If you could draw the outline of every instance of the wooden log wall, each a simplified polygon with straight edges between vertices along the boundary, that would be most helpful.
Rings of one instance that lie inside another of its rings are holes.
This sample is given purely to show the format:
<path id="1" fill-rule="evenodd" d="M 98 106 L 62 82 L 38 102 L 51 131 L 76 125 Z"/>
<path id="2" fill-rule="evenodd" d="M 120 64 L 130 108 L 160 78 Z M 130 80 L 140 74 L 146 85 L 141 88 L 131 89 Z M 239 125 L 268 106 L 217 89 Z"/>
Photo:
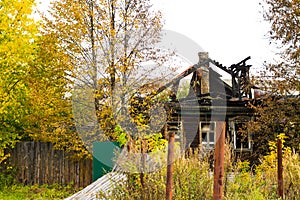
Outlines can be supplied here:
<path id="1" fill-rule="evenodd" d="M 54 150 L 52 143 L 40 142 L 19 142 L 16 146 L 11 152 L 11 156 L 8 162 L 17 168 L 17 180 L 21 183 L 25 185 L 42 184 L 59 184 L 66 185 L 72 183 L 76 188 L 88 186 L 92 181 L 92 159 L 84 159 L 77 161 L 70 158 L 71 154 L 60 150 Z"/>

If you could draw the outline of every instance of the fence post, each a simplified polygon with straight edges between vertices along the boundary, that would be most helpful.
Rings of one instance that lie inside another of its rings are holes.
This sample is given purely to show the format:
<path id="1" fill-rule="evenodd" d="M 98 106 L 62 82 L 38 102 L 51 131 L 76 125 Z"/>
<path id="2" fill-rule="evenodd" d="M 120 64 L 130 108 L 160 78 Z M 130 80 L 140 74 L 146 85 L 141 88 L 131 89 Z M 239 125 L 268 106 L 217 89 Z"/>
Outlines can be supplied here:
<path id="1" fill-rule="evenodd" d="M 282 140 L 279 138 L 278 137 L 277 144 L 277 161 L 278 165 L 277 170 L 278 182 L 278 194 L 283 200 L 283 173 L 282 156 Z"/>
<path id="2" fill-rule="evenodd" d="M 216 142 L 214 160 L 214 177 L 213 196 L 213 200 L 222 200 L 223 188 L 224 166 L 225 144 L 225 138 L 226 126 L 225 122 L 216 122 Z"/>
<path id="3" fill-rule="evenodd" d="M 174 148 L 175 134 L 172 130 L 170 133 L 169 131 L 168 149 L 167 166 L 167 174 L 166 191 L 166 200 L 172 200 L 172 189 L 173 175 L 173 171 L 174 153 Z"/>

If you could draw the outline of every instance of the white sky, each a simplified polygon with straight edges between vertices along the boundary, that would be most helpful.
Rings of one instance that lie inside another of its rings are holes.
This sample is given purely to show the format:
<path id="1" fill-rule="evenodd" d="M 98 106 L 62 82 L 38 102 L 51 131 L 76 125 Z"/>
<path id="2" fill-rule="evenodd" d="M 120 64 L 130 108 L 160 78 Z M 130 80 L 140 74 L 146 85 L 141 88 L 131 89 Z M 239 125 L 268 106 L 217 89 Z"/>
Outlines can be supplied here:
<path id="1" fill-rule="evenodd" d="M 261 12 L 262 10 L 258 0 L 184 0 L 154 0 L 155 5 L 159 5 L 164 15 L 166 21 L 165 28 L 171 30 L 179 32 L 192 39 L 200 45 L 205 51 L 209 52 L 210 57 L 227 66 L 236 63 L 250 55 L 252 59 L 248 62 L 258 69 L 265 60 L 271 60 L 274 55 L 267 39 L 266 34 L 269 29 L 269 25 L 263 20 Z M 197 56 L 196 51 L 194 56 Z"/>
<path id="2" fill-rule="evenodd" d="M 263 61 L 267 60 L 270 61 L 274 56 L 273 48 L 269 47 L 269 41 L 265 35 L 269 29 L 268 24 L 263 21 L 261 12 L 263 10 L 259 4 L 260 0 L 173 0 L 152 0 L 154 6 L 161 10 L 164 16 L 165 22 L 164 28 L 170 30 L 178 32 L 193 40 L 205 50 L 209 53 L 210 58 L 214 59 L 227 66 L 236 63 L 249 56 L 252 56 L 248 64 L 252 64 L 254 69 L 259 69 L 262 65 Z M 49 1 L 41 0 L 44 8 L 49 4 Z M 197 56 L 197 51 L 194 55 Z"/>

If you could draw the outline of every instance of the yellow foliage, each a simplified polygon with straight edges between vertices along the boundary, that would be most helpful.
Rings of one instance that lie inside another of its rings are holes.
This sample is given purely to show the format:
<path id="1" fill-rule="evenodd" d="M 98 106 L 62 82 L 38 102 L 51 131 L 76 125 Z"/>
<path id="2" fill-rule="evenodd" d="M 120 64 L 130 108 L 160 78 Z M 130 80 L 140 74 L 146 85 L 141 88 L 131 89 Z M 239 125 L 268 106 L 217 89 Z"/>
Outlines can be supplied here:
<path id="1" fill-rule="evenodd" d="M 27 105 L 29 96 L 29 89 L 27 86 L 27 76 L 29 72 L 29 67 L 31 62 L 34 58 L 35 50 L 36 46 L 34 42 L 37 36 L 38 28 L 31 16 L 32 12 L 32 6 L 34 6 L 34 0 L 28 0 L 20 1 L 18 0 L 4 0 L 0 2 L 0 81 L 0 139 L 1 137 L 0 146 L 1 151 L 0 159 L 0 163 L 10 155 L 4 155 L 4 149 L 13 147 L 17 141 L 24 132 L 24 129 L 27 125 L 25 117 L 28 113 L 28 109 Z"/>

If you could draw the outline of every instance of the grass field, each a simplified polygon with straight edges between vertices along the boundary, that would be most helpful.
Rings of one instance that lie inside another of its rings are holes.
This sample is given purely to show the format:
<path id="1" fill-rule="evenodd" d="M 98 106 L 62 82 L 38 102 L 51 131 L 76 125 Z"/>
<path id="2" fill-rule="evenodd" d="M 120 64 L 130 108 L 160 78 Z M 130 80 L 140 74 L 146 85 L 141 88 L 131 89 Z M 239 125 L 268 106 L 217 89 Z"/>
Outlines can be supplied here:
<path id="1" fill-rule="evenodd" d="M 49 186 L 47 185 L 39 185 L 41 186 L 36 185 L 30 186 L 17 185 L 13 185 L 11 186 L 2 188 L 0 192 L 0 200 L 45 200 L 49 199 L 50 200 L 63 199 L 67 197 L 76 192 L 77 191 L 71 187 L 73 186 L 66 186 L 64 187 L 56 185 Z"/>

